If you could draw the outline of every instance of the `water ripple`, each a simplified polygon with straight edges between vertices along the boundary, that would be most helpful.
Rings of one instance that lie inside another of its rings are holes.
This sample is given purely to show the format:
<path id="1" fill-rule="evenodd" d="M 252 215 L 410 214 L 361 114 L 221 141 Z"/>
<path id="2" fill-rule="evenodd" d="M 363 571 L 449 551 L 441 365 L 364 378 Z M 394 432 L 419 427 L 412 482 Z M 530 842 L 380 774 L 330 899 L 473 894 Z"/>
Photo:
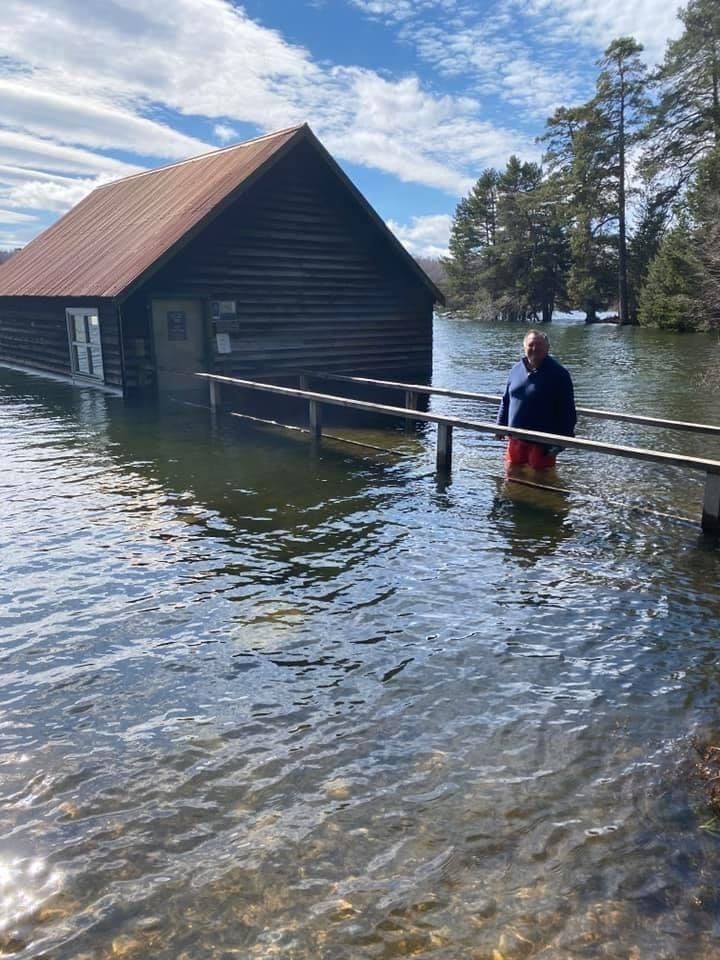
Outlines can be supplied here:
<path id="1" fill-rule="evenodd" d="M 568 495 L 511 489 L 498 478 L 498 447 L 485 439 L 457 437 L 454 482 L 437 486 L 432 474 L 433 436 L 421 432 L 401 459 L 357 458 L 330 448 L 313 457 L 304 443 L 267 432 L 212 433 L 200 412 L 179 413 L 167 419 L 123 408 L 118 400 L 3 372 L 0 402 L 4 478 L 0 650 L 0 953 L 57 960 L 122 957 L 404 957 L 713 956 L 718 897 L 715 888 L 716 838 L 698 828 L 705 814 L 691 778 L 690 735 L 713 729 L 718 702 L 716 640 L 720 554 L 686 528 L 622 510 L 610 513 L 582 495 L 598 487 L 597 465 L 582 455 L 563 461 Z M 477 390 L 497 391 L 517 331 L 501 329 L 488 347 L 482 329 L 446 327 L 439 342 L 438 379 Z M 631 495 L 670 512 L 691 512 L 698 486 L 640 470 Z M 603 492 L 620 498 L 628 493 L 626 464 L 602 463 Z M 559 332 L 585 391 L 583 342 Z M 622 374 L 628 340 L 602 344 Z"/>

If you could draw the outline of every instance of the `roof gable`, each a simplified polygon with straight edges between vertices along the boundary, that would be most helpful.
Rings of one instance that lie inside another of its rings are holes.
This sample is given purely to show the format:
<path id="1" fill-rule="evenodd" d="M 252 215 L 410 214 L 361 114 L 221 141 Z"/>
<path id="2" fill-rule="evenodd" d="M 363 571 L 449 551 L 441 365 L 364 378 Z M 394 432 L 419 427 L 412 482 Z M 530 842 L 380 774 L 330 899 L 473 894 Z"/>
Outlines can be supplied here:
<path id="1" fill-rule="evenodd" d="M 389 242 L 391 249 L 404 261 L 410 272 L 428 288 L 435 301 L 444 304 L 445 300 L 444 295 L 425 272 L 415 259 L 406 249 L 380 216 L 374 209 L 321 142 L 306 125 L 306 138 L 315 147 L 317 151 L 346 189 L 353 197 L 356 203 L 362 208 L 373 227 L 380 231 Z"/>
<path id="2" fill-rule="evenodd" d="M 308 139 L 357 201 L 377 229 L 381 230 L 396 252 L 437 301 L 443 302 L 442 295 L 305 124 L 161 168 L 140 173 L 98 188 L 0 267 L 0 296 L 77 297 L 122 298 L 157 269 L 300 140 Z"/>

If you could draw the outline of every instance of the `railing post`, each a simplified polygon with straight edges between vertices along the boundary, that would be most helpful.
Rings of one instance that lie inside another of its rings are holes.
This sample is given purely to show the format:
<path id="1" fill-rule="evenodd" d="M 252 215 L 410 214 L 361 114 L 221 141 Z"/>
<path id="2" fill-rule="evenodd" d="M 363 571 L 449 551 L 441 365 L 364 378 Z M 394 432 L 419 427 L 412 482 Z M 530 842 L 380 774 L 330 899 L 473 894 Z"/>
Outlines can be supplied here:
<path id="1" fill-rule="evenodd" d="M 309 420 L 310 434 L 315 441 L 322 436 L 321 405 L 317 400 L 309 400 Z M 310 391 L 310 377 L 306 374 L 299 374 L 299 389 L 305 391 Z"/>
<path id="2" fill-rule="evenodd" d="M 711 533 L 720 533 L 720 473 L 707 472 L 705 482 L 701 525 L 704 532 Z"/>
<path id="3" fill-rule="evenodd" d="M 212 419 L 215 420 L 220 404 L 221 391 L 220 390 L 220 384 L 213 380 L 208 380 L 209 388 L 209 399 L 211 415 Z"/>
<path id="4" fill-rule="evenodd" d="M 438 423 L 437 436 L 437 445 L 436 468 L 439 473 L 450 474 L 452 466 L 452 426 L 447 423 Z"/>
<path id="5" fill-rule="evenodd" d="M 310 433 L 314 439 L 319 439 L 322 435 L 321 410 L 321 404 L 315 400 L 309 400 L 309 419 Z"/>
<path id="6" fill-rule="evenodd" d="M 418 410 L 418 396 L 417 392 L 409 390 L 405 390 L 405 408 L 409 410 Z M 414 430 L 416 421 L 409 418 L 405 420 L 405 430 L 410 433 Z"/>

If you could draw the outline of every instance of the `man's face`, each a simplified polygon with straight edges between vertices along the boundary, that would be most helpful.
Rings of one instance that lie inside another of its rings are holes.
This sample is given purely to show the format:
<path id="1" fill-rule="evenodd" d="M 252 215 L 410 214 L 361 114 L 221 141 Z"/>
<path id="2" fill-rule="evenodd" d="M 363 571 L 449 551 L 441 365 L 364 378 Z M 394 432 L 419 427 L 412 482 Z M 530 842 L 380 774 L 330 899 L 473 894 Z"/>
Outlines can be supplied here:
<path id="1" fill-rule="evenodd" d="M 548 346 L 546 341 L 542 336 L 532 335 L 525 339 L 524 346 L 525 356 L 531 369 L 537 369 L 548 354 Z"/>

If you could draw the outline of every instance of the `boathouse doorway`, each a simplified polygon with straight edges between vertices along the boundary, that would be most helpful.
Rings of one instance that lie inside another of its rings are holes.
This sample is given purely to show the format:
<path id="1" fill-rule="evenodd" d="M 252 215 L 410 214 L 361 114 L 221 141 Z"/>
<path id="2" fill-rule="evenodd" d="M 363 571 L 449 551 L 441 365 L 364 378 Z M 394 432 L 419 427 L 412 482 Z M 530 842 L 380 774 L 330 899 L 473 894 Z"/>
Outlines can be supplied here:
<path id="1" fill-rule="evenodd" d="M 157 380 L 158 398 L 163 399 L 191 400 L 201 395 L 204 401 L 206 389 L 205 385 L 199 386 L 195 374 L 205 369 L 204 302 L 198 299 L 152 299 L 152 324 Z"/>

